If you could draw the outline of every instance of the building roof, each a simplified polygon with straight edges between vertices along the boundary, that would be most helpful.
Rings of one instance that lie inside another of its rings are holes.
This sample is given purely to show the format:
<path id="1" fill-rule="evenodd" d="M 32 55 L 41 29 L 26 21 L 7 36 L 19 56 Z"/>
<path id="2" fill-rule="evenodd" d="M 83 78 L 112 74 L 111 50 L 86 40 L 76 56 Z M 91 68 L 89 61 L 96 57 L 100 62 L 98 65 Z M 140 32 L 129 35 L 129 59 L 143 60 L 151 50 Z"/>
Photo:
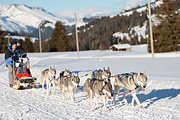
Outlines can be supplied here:
<path id="1" fill-rule="evenodd" d="M 123 49 L 132 48 L 131 45 L 127 44 L 115 44 L 111 46 L 110 49 L 113 47 L 117 48 L 118 49 Z"/>

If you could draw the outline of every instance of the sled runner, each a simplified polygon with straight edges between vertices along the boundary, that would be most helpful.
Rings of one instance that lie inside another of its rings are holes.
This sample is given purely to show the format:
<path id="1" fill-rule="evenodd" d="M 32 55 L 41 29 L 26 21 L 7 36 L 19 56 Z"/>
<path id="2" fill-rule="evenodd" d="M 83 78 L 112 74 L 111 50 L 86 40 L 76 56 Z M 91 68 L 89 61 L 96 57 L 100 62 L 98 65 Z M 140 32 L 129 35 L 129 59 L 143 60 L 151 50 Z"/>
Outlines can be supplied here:
<path id="1" fill-rule="evenodd" d="M 22 89 L 31 88 L 36 87 L 36 78 L 34 77 L 32 77 L 30 70 L 30 64 L 29 59 L 28 57 L 24 58 L 21 57 L 20 60 L 13 62 L 13 75 L 15 88 L 13 88 L 17 90 Z M 26 62 L 23 62 L 24 59 L 26 59 Z"/>

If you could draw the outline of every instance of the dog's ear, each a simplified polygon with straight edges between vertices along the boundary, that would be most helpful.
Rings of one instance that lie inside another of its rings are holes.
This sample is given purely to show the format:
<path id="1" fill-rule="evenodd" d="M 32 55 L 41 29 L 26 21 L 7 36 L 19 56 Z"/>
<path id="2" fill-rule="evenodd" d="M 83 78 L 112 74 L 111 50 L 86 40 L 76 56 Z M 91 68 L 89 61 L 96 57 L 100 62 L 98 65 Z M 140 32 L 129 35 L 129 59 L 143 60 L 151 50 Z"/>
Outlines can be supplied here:
<path id="1" fill-rule="evenodd" d="M 138 72 L 138 78 L 140 76 L 140 72 Z"/>
<path id="2" fill-rule="evenodd" d="M 103 71 L 105 71 L 105 68 L 103 66 Z"/>
<path id="3" fill-rule="evenodd" d="M 108 72 L 110 72 L 110 67 L 108 67 Z"/>
<path id="4" fill-rule="evenodd" d="M 53 69 L 51 67 L 50 65 L 50 69 Z"/>
<path id="5" fill-rule="evenodd" d="M 67 70 L 70 71 L 70 69 Z"/>
<path id="6" fill-rule="evenodd" d="M 53 66 L 53 70 L 55 70 L 55 66 Z"/>
<path id="7" fill-rule="evenodd" d="M 77 74 L 78 79 L 79 78 L 79 74 Z"/>
<path id="8" fill-rule="evenodd" d="M 143 75 L 146 76 L 146 72 L 144 71 Z"/>
<path id="9" fill-rule="evenodd" d="M 65 70 L 66 71 L 67 71 L 66 67 Z"/>

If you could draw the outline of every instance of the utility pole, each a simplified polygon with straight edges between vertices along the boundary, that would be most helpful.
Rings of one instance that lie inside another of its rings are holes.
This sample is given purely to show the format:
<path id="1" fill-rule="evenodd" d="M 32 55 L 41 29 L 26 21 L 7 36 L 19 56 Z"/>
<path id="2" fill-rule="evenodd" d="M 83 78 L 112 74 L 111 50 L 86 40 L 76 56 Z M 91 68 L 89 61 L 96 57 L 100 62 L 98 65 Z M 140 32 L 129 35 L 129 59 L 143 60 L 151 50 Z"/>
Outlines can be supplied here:
<path id="1" fill-rule="evenodd" d="M 78 38 L 77 25 L 77 21 L 76 12 L 75 14 L 75 26 L 76 38 L 77 51 L 78 55 L 78 60 L 79 58 L 79 45 Z"/>
<path id="2" fill-rule="evenodd" d="M 38 26 L 39 30 L 39 43 L 40 49 L 40 53 L 42 53 L 41 38 L 41 24 L 42 26 L 45 25 L 47 23 L 53 23 L 47 20 L 44 20 L 40 22 Z"/>
<path id="3" fill-rule="evenodd" d="M 41 32 L 40 27 L 42 22 L 41 22 L 38 27 L 39 29 L 39 43 L 40 49 L 40 53 L 42 53 L 41 40 Z"/>
<path id="4" fill-rule="evenodd" d="M 154 58 L 154 50 L 153 39 L 152 29 L 152 25 L 151 21 L 152 23 L 151 16 L 151 9 L 150 0 L 148 0 L 148 4 L 149 18 L 149 22 L 150 34 L 151 48 L 152 58 Z"/>

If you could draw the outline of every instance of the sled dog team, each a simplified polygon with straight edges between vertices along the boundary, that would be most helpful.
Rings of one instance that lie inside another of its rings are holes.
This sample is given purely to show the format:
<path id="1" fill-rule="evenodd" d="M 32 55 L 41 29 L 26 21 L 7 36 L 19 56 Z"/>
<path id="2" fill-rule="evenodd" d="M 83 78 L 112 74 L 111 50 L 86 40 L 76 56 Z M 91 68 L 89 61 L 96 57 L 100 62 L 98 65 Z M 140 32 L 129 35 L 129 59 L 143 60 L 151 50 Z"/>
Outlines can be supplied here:
<path id="1" fill-rule="evenodd" d="M 104 105 L 104 110 L 107 111 L 106 102 L 106 95 L 109 98 L 113 97 L 113 103 L 116 104 L 116 97 L 119 93 L 120 89 L 123 88 L 125 92 L 124 91 L 123 99 L 126 105 L 128 103 L 126 99 L 126 95 L 130 89 L 132 97 L 131 105 L 134 106 L 134 99 L 140 108 L 142 108 L 142 105 L 141 105 L 139 100 L 136 95 L 137 92 L 140 87 L 144 92 L 146 87 L 147 81 L 146 73 L 132 73 L 134 72 L 129 73 L 121 74 L 114 76 L 115 77 L 114 86 L 114 93 L 112 93 L 112 87 L 110 78 L 111 76 L 110 68 L 108 66 L 108 69 L 103 68 L 103 70 L 96 70 L 92 72 L 91 77 L 86 80 L 83 86 L 83 88 L 87 94 L 87 95 L 89 99 L 92 110 L 96 110 L 95 109 L 92 103 L 92 99 L 94 96 L 95 102 L 95 107 L 98 107 L 97 97 L 102 97 Z M 42 90 L 44 94 L 44 85 L 46 81 L 47 95 L 50 95 L 51 91 L 50 86 L 51 88 L 51 83 L 53 84 L 54 94 L 56 93 L 55 85 L 59 85 L 62 93 L 62 99 L 65 100 L 64 96 L 64 92 L 67 91 L 70 99 L 74 102 L 74 96 L 73 98 L 76 88 L 80 87 L 79 86 L 80 80 L 78 73 L 77 76 L 71 74 L 70 70 L 66 70 L 60 73 L 60 76 L 56 79 L 55 80 L 56 72 L 55 67 L 51 68 L 50 66 L 50 69 L 45 69 L 47 70 L 42 71 L 41 75 L 40 82 L 42 85 Z"/>

